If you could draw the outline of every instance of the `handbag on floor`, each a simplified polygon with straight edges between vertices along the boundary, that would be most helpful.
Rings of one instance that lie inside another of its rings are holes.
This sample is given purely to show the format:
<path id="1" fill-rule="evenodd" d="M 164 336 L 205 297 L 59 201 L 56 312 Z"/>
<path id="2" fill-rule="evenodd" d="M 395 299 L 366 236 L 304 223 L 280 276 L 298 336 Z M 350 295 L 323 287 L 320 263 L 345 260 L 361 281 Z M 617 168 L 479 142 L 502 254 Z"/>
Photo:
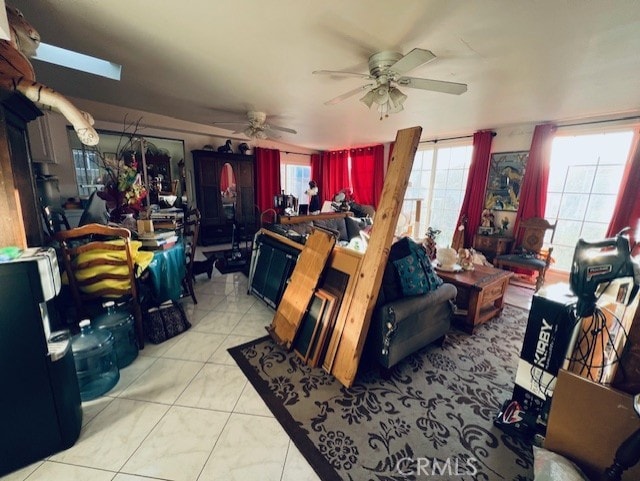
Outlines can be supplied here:
<path id="1" fill-rule="evenodd" d="M 173 301 L 167 301 L 159 306 L 148 309 L 143 316 L 143 325 L 145 334 L 151 343 L 158 344 L 178 335 L 191 327 L 191 325 L 186 316 L 181 304 Z"/>

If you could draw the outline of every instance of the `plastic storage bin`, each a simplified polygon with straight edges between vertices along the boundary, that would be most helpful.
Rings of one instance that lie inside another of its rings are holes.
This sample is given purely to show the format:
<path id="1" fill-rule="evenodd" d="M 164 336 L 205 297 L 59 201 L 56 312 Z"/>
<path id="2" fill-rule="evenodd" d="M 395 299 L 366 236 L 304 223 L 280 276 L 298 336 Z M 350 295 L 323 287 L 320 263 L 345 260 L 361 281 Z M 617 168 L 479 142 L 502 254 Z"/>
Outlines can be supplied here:
<path id="1" fill-rule="evenodd" d="M 117 309 L 113 301 L 107 301 L 103 305 L 107 312 L 95 317 L 92 323 L 95 329 L 106 329 L 113 335 L 118 369 L 121 369 L 131 364 L 138 355 L 138 349 L 134 327 L 134 317 L 127 309 Z"/>
<path id="2" fill-rule="evenodd" d="M 86 319 L 80 322 L 80 333 L 72 337 L 72 347 L 81 400 L 86 401 L 94 399 L 106 393 L 114 387 L 120 378 L 115 352 L 113 335 L 107 329 L 93 329 L 89 320 Z"/>

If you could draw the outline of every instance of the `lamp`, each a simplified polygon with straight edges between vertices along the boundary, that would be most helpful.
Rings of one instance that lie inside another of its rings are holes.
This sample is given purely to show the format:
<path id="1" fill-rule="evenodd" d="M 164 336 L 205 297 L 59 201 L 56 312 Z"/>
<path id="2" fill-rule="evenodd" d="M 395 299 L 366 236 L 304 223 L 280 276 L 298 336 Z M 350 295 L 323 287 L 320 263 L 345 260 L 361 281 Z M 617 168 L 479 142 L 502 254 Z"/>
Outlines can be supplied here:
<path id="1" fill-rule="evenodd" d="M 246 136 L 252 139 L 257 139 L 262 140 L 267 139 L 267 135 L 264 131 L 263 129 L 254 127 L 252 126 L 248 126 L 243 132 Z"/>
<path id="2" fill-rule="evenodd" d="M 403 110 L 403 103 L 408 97 L 397 88 L 391 85 L 389 81 L 384 83 L 381 83 L 375 88 L 367 92 L 360 100 L 362 102 L 370 108 L 374 103 L 377 104 L 377 109 L 380 114 L 380 121 L 384 117 L 388 117 L 388 114 L 397 113 Z"/>

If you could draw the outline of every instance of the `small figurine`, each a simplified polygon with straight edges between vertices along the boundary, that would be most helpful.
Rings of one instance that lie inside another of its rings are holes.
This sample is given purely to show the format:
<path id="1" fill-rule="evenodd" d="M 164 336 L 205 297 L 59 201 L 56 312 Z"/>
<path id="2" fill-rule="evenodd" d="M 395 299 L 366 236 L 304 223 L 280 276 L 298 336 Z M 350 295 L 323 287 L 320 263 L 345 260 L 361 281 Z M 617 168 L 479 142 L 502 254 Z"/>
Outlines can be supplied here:
<path id="1" fill-rule="evenodd" d="M 473 263 L 474 255 L 474 250 L 470 248 L 469 249 L 461 248 L 458 252 L 459 262 L 463 270 L 469 271 L 474 269 L 474 261 Z"/>
<path id="2" fill-rule="evenodd" d="M 490 228 L 494 228 L 495 224 L 494 226 L 495 217 L 491 209 L 484 209 L 481 216 L 481 226 L 483 227 Z"/>
<path id="3" fill-rule="evenodd" d="M 247 143 L 243 142 L 238 145 L 238 149 L 240 154 L 245 155 L 249 149 L 249 145 Z"/>
<path id="4" fill-rule="evenodd" d="M 232 153 L 231 139 L 228 139 L 223 146 L 218 147 L 217 150 L 218 153 Z"/>

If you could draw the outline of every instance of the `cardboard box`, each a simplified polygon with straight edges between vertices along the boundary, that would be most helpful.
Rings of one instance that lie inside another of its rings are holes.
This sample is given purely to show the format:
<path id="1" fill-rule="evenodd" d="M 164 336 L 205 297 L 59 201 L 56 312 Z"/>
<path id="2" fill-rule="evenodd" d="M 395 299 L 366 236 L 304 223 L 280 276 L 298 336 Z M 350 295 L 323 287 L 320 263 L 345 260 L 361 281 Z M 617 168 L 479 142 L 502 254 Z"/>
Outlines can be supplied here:
<path id="1" fill-rule="evenodd" d="M 560 370 L 553 396 L 544 447 L 568 458 L 577 464 L 591 480 L 599 480 L 604 470 L 612 464 L 617 448 L 628 436 L 640 428 L 640 417 L 634 412 L 632 397 L 628 394 L 595 383 L 565 370 Z M 640 463 L 623 474 L 623 481 L 640 481 Z"/>
<path id="2" fill-rule="evenodd" d="M 532 415 L 546 417 L 544 412 L 546 400 L 552 395 L 558 371 L 565 364 L 568 350 L 571 348 L 576 330 L 576 323 L 569 311 L 575 301 L 575 297 L 571 295 L 568 285 L 556 285 L 553 289 L 541 291 L 533 297 L 532 306 L 530 311 L 517 370 L 513 398 L 519 402 L 525 411 Z"/>

